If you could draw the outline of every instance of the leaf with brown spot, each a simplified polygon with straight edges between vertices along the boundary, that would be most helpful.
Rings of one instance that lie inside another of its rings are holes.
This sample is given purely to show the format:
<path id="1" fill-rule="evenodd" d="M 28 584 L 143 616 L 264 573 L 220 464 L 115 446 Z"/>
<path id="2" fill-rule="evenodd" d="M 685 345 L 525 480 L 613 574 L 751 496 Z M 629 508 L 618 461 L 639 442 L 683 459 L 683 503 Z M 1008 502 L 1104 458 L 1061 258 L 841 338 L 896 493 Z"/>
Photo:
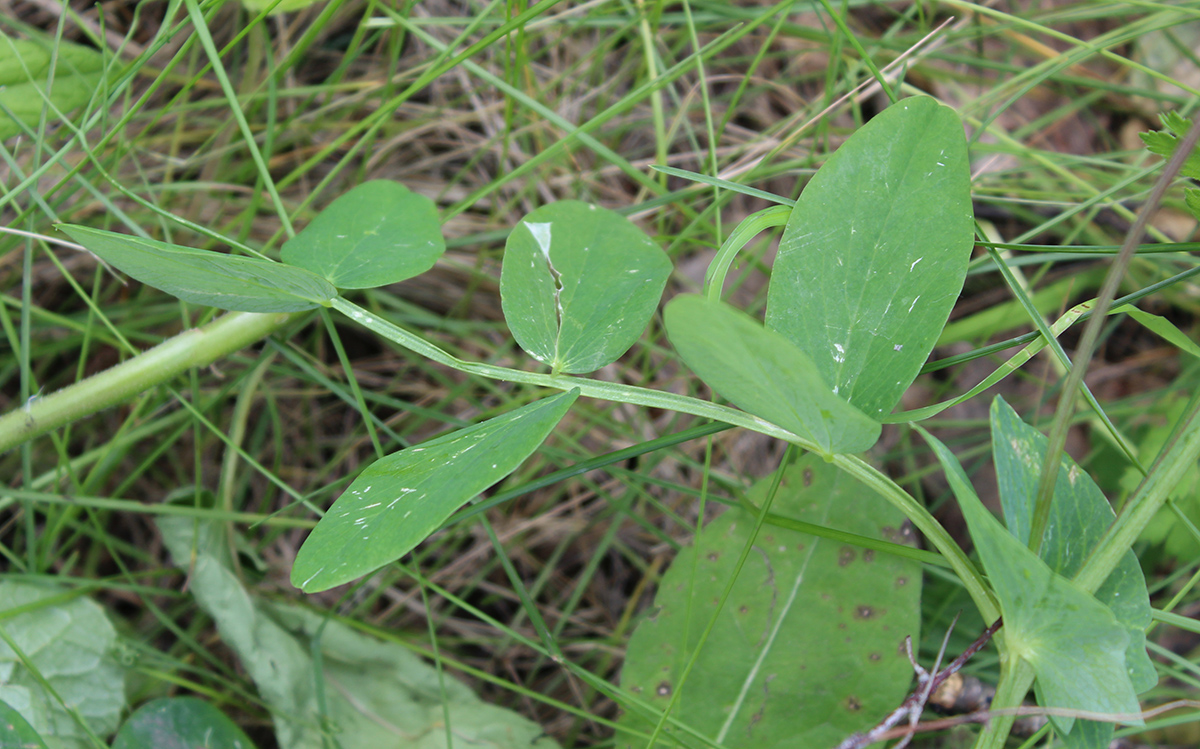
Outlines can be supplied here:
<path id="1" fill-rule="evenodd" d="M 661 712 L 673 697 L 655 692 L 663 682 L 679 693 L 671 716 L 727 748 L 777 749 L 833 746 L 853 732 L 864 730 L 902 700 L 913 673 L 903 651 L 903 635 L 919 636 L 920 568 L 914 563 L 882 552 L 872 564 L 845 566 L 860 550 L 776 526 L 758 538 L 685 684 L 678 681 L 755 524 L 743 508 L 731 508 L 705 527 L 695 546 L 683 549 L 662 580 L 655 602 L 659 615 L 639 623 L 627 650 L 621 685 Z M 879 538 L 881 524 L 899 525 L 902 517 L 874 493 L 817 456 L 808 455 L 787 469 L 771 511 L 807 522 Z M 618 749 L 643 749 L 658 717 L 625 703 L 616 742 Z M 769 477 L 750 490 L 749 500 L 760 507 L 772 483 Z M 674 738 L 664 733 L 657 746 L 676 746 Z M 896 587 L 897 576 L 914 582 Z"/>

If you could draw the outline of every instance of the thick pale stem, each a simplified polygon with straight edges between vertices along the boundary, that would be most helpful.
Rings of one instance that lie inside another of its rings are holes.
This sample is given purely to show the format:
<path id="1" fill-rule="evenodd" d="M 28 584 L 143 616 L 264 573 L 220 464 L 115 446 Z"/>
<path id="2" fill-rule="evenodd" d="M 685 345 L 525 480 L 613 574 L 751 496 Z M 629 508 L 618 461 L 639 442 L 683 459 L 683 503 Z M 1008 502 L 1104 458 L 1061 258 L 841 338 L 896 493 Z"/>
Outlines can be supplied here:
<path id="1" fill-rule="evenodd" d="M 292 314 L 234 312 L 223 316 L 202 327 L 188 330 L 118 365 L 47 396 L 32 399 L 22 407 L 0 417 L 0 453 L 44 433 L 118 404 L 147 389 L 168 381 L 192 367 L 205 366 L 267 336 L 292 319 Z"/>

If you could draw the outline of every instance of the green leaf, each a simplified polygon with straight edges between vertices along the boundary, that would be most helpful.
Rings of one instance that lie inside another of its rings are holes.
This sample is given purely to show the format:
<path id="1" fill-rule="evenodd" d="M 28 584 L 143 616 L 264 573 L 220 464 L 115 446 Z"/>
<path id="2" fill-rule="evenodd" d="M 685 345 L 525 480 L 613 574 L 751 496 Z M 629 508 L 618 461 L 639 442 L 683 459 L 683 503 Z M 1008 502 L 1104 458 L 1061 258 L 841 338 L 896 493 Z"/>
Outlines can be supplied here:
<path id="1" fill-rule="evenodd" d="M 283 0 L 279 4 L 274 7 L 269 15 L 278 15 L 286 12 L 290 12 L 303 9 L 323 1 L 324 0 Z M 251 12 L 258 13 L 271 6 L 273 0 L 242 0 L 242 4 Z"/>
<path id="2" fill-rule="evenodd" d="M 520 346 L 535 359 L 551 366 L 553 371 L 574 374 L 590 373 L 617 360 L 640 336 L 656 308 L 672 267 L 667 255 L 635 225 L 617 213 L 577 201 L 561 201 L 537 209 L 526 215 L 510 234 L 506 244 L 500 285 L 503 313 L 510 329 Z"/>
<path id="3" fill-rule="evenodd" d="M 1200 220 L 1200 189 L 1190 188 L 1184 189 L 1185 201 L 1185 206 L 1195 219 Z"/>
<path id="4" fill-rule="evenodd" d="M 715 391 L 739 407 L 817 444 L 828 454 L 861 452 L 872 446 L 881 434 L 880 425 L 843 400 L 825 384 L 817 368 L 804 353 L 780 334 L 765 328 L 749 316 L 722 302 L 711 301 L 697 295 L 678 295 L 666 306 L 664 316 L 668 337 L 687 365 Z"/>
<path id="5" fill-rule="evenodd" d="M 89 749 L 93 746 L 86 731 L 63 705 L 72 707 L 96 735 L 107 736 L 116 730 L 125 702 L 124 670 L 110 656 L 116 644 L 116 633 L 103 609 L 88 598 L 74 595 L 59 587 L 0 580 L 0 614 L 13 609 L 23 609 L 22 613 L 0 616 L 0 627 L 29 660 L 36 674 L 22 662 L 7 642 L 0 638 L 0 700 L 17 710 L 52 749 Z M 61 702 L 43 686 L 42 679 L 54 690 Z"/>
<path id="6" fill-rule="evenodd" d="M 868 729 L 903 700 L 913 674 L 903 650 L 906 634 L 919 641 L 921 568 L 916 562 L 768 525 L 760 533 L 709 638 L 684 686 L 672 716 L 726 748 L 831 747 L 854 732 Z M 669 703 L 681 673 L 755 524 L 752 513 L 733 507 L 704 527 L 693 548 L 683 548 L 661 581 L 653 607 L 629 640 L 621 686 L 661 711 Z M 771 511 L 794 519 L 893 541 L 904 517 L 873 492 L 821 458 L 810 453 L 786 469 Z M 619 725 L 617 747 L 643 749 L 657 718 L 628 708 Z M 761 507 L 773 481 L 767 477 L 749 491 L 750 501 Z"/>
<path id="7" fill-rule="evenodd" d="M 310 271 L 325 278 L 336 287 L 346 289 L 374 288 L 402 281 L 419 275 L 432 268 L 445 249 L 439 217 L 433 202 L 427 197 L 412 192 L 400 183 L 387 180 L 373 180 L 357 186 L 335 200 L 315 217 L 306 228 L 282 246 L 281 257 L 284 262 Z"/>
<path id="8" fill-rule="evenodd" d="M 266 261 L 195 249 L 77 225 L 58 225 L 59 228 L 100 258 L 137 280 L 173 295 L 185 301 L 230 310 L 265 313 L 274 312 L 295 312 L 328 305 L 338 292 L 329 282 L 306 270 Z"/>
<path id="9" fill-rule="evenodd" d="M 929 355 L 962 288 L 972 247 L 973 229 L 968 164 L 963 125 L 954 112 L 928 97 L 913 97 L 890 106 L 849 138 L 826 162 L 803 190 L 783 233 L 769 288 L 765 325 L 790 339 L 814 361 L 822 378 L 862 412 L 878 420 L 890 413 Z"/>
<path id="10" fill-rule="evenodd" d="M 1182 351 L 1195 357 L 1200 357 L 1200 347 L 1166 318 L 1145 312 L 1131 305 L 1123 305 L 1113 311 L 1113 314 L 1123 313 L 1128 314 L 1136 321 L 1152 332 L 1178 348 Z"/>
<path id="11" fill-rule="evenodd" d="M 939 441 L 917 426 L 934 449 L 961 508 L 977 550 L 1001 608 L 1004 624 L 1000 632 L 1011 652 L 1030 663 L 1036 675 L 1039 700 L 1043 706 L 1108 713 L 1136 714 L 1141 710 L 1125 662 L 1130 639 L 1128 631 L 1108 607 L 1054 571 L 1000 524 L 978 499 L 956 457 Z M 1065 733 L 1070 733 L 1074 718 L 1057 718 L 1056 725 Z"/>
<path id="12" fill-rule="evenodd" d="M 538 448 L 569 408 L 580 391 L 576 389 L 534 402 L 498 417 L 391 454 L 368 466 L 332 505 L 298 551 L 291 575 L 292 583 L 307 592 L 318 592 L 351 581 L 403 556 L 441 526 L 460 506 L 512 472 Z"/>
<path id="13" fill-rule="evenodd" d="M 0 700 L 0 748 L 7 749 L 49 749 L 41 737 L 16 709 Z"/>
<path id="14" fill-rule="evenodd" d="M 1191 126 L 1191 121 L 1182 117 L 1175 111 L 1165 114 L 1159 114 L 1166 130 L 1148 132 L 1139 134 L 1149 151 L 1166 159 L 1171 157 L 1179 144 L 1179 139 L 1184 138 Z M 1200 179 L 1200 148 L 1196 148 L 1187 158 L 1180 171 L 1180 175 L 1186 177 L 1194 179 Z"/>
<path id="15" fill-rule="evenodd" d="M 190 697 L 174 697 L 154 700 L 138 708 L 121 727 L 112 745 L 112 749 L 195 749 L 199 747 L 215 747 L 221 749 L 254 749 L 254 744 L 239 727 L 217 708 L 202 700 Z"/>
<path id="16" fill-rule="evenodd" d="M 32 129 L 37 128 L 45 103 L 44 96 L 51 69 L 52 57 L 57 46 L 57 60 L 49 99 L 64 114 L 87 103 L 104 77 L 104 58 L 97 50 L 63 41 L 57 42 L 39 39 L 14 40 L 4 35 L 0 40 L 0 140 L 22 133 L 21 122 Z M 47 115 L 52 122 L 57 118 L 52 109 L 47 109 Z"/>
<path id="17" fill-rule="evenodd" d="M 220 523 L 200 523 L 187 518 L 163 518 L 156 521 L 176 565 L 189 572 L 189 589 L 201 608 L 215 620 L 222 642 L 233 650 L 273 714 L 278 745 L 290 749 L 324 749 L 332 745 L 347 749 L 445 749 L 446 737 L 443 703 L 449 712 L 455 746 L 489 749 L 554 749 L 556 743 L 544 736 L 540 727 L 512 712 L 483 702 L 464 684 L 445 673 L 443 690 L 437 671 L 401 645 L 368 637 L 331 618 L 295 606 L 276 604 L 250 595 L 227 565 L 230 543 Z M 336 744 L 328 742 L 322 724 L 332 731 Z M 320 669 L 315 665 L 313 653 L 321 653 Z"/>
<path id="18" fill-rule="evenodd" d="M 1087 557 L 1096 547 L 1115 517 L 1110 505 L 1094 480 L 1064 453 L 1056 480 L 1050 517 L 1039 556 L 1058 575 L 1069 579 L 1078 572 Z M 1013 409 L 998 396 L 990 407 L 993 451 L 1001 503 L 1009 532 L 1023 545 L 1028 545 L 1034 503 L 1048 441 L 1038 430 L 1024 423 Z M 1135 692 L 1141 693 L 1157 685 L 1158 677 L 1145 647 L 1145 628 L 1151 623 L 1151 607 L 1141 566 L 1132 551 L 1128 551 L 1112 574 L 1096 592 L 1095 598 L 1110 609 L 1130 637 L 1125 656 L 1126 667 Z M 1113 724 L 1082 721 L 1068 734 L 1068 746 L 1106 748 L 1112 739 Z M 1053 716 L 1052 721 L 1059 725 L 1061 719 Z M 1080 732 L 1084 724 L 1092 725 Z"/>

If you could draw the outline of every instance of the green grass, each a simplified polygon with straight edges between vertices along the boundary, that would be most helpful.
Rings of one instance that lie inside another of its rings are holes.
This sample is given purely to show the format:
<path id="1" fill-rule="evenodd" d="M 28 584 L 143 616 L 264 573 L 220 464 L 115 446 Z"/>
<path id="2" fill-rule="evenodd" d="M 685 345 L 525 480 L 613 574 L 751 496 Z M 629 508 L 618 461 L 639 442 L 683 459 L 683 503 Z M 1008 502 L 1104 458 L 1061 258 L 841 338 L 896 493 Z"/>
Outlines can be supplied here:
<path id="1" fill-rule="evenodd" d="M 1198 63 L 1184 36 L 1199 17 L 1195 4 L 1085 2 L 1044 7 L 847 3 L 844 31 L 815 3 L 447 3 L 336 1 L 267 19 L 228 3 L 197 8 L 209 36 L 192 34 L 186 5 L 144 4 L 130 38 L 153 57 L 115 51 L 137 5 L 106 18 L 108 87 L 70 116 L 52 111 L 0 147 L 0 225 L 34 235 L 0 234 L 0 380 L 7 413 L 214 316 L 136 283 L 125 285 L 86 254 L 44 240 L 66 238 L 52 224 L 79 223 L 204 248 L 238 247 L 278 259 L 280 244 L 337 196 L 368 179 L 394 179 L 437 201 L 450 249 L 432 272 L 402 284 L 354 294 L 354 302 L 472 361 L 531 370 L 502 321 L 497 290 L 504 237 L 525 212 L 556 199 L 585 199 L 631 216 L 674 258 L 669 294 L 699 290 L 707 261 L 740 219 L 767 206 L 765 201 L 653 171 L 653 163 L 710 174 L 794 199 L 813 169 L 885 100 L 871 88 L 874 65 L 901 94 L 928 92 L 956 109 L 970 128 L 975 211 L 988 240 L 1017 245 L 1118 247 L 1162 167 L 1130 133 L 1157 128 L 1160 110 L 1195 116 Z M 101 602 L 116 620 L 132 661 L 131 702 L 188 691 L 206 697 L 245 727 L 260 746 L 273 745 L 269 712 L 160 545 L 152 518 L 165 512 L 220 521 L 238 532 L 243 581 L 267 599 L 300 601 L 431 657 L 468 680 L 486 700 L 521 711 L 565 746 L 603 746 L 611 739 L 623 649 L 661 574 L 695 530 L 702 480 L 709 499 L 737 502 L 751 482 L 773 470 L 781 453 L 765 437 L 733 429 L 666 446 L 654 441 L 703 423 L 691 416 L 582 398 L 545 447 L 490 495 L 506 497 L 483 512 L 465 511 L 405 560 L 347 589 L 302 597 L 287 581 L 294 553 L 322 509 L 376 456 L 530 402 L 536 389 L 467 375 L 417 356 L 335 316 L 308 313 L 265 341 L 0 456 L 0 568 L 14 579 L 54 579 Z M 1135 444 L 1164 419 L 1167 399 L 1196 391 L 1199 366 L 1130 321 L 1114 319 L 1103 328 L 1090 386 L 1118 431 Z M 954 320 L 962 335 L 933 354 L 956 363 L 920 378 L 904 408 L 924 406 L 965 392 L 1013 353 L 982 348 L 1032 329 L 987 254 L 980 251 Z M 1013 251 L 1030 290 L 1053 288 L 1037 305 L 1048 321 L 1097 293 L 1107 259 L 1054 253 Z M 905 427 L 895 426 L 872 456 L 965 541 L 929 449 Z M 601 372 L 601 379 L 708 396 L 682 368 L 656 320 L 638 348 Z M 1177 557 L 1145 543 L 1138 546 L 1158 608 L 1196 616 L 1199 551 Z M 985 395 L 923 423 L 957 451 L 971 475 L 989 475 Z M 1042 355 L 997 388 L 1027 419 L 1048 428 L 1064 368 Z M 1118 504 L 1126 499 L 1118 451 L 1082 405 L 1068 447 Z M 1171 626 L 1160 624 L 1149 637 L 1174 654 L 1144 705 L 1195 695 L 1197 657 Z M 962 596 L 943 570 L 928 564 L 921 662 L 930 663 Z M 95 41 L 100 24 L 93 10 L 60 20 L 30 10 L 0 20 L 4 34 Z M 751 244 L 730 273 L 730 299 L 761 312 L 776 234 Z M 1196 268 L 1191 254 L 1135 255 L 1118 297 Z M 1141 304 L 1195 336 L 1195 282 L 1185 279 L 1157 290 Z M 1197 240 L 1176 185 L 1145 241 Z M 1192 720 L 1137 741 L 1151 745 L 1190 744 L 1197 724 Z M 969 665 L 974 677 L 995 683 L 997 660 L 987 651 Z M 980 621 L 961 622 L 950 649 L 973 640 Z M 1178 68 L 1140 61 L 1174 52 Z M 619 449 L 617 463 L 586 464 Z"/>

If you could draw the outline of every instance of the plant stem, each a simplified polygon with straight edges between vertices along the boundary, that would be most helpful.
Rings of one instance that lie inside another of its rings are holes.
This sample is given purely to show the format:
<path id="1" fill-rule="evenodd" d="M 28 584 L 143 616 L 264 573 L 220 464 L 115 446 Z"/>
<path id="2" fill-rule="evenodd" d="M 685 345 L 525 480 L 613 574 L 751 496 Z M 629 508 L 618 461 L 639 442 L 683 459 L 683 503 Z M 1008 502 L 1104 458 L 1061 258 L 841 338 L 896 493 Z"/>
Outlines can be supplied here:
<path id="1" fill-rule="evenodd" d="M 1002 655 L 1000 679 L 990 708 L 996 710 L 1019 706 L 1032 685 L 1035 677 L 1032 667 L 1025 661 L 1009 651 L 1006 655 Z M 1003 749 L 1016 717 L 1014 714 L 1000 714 L 992 717 L 975 743 L 974 749 Z"/>
<path id="2" fill-rule="evenodd" d="M 292 319 L 292 314 L 234 312 L 223 316 L 202 327 L 188 330 L 118 365 L 42 398 L 33 397 L 22 407 L 0 417 L 0 453 L 44 433 L 122 402 L 141 392 L 171 379 L 190 368 L 205 366 L 270 334 Z"/>

